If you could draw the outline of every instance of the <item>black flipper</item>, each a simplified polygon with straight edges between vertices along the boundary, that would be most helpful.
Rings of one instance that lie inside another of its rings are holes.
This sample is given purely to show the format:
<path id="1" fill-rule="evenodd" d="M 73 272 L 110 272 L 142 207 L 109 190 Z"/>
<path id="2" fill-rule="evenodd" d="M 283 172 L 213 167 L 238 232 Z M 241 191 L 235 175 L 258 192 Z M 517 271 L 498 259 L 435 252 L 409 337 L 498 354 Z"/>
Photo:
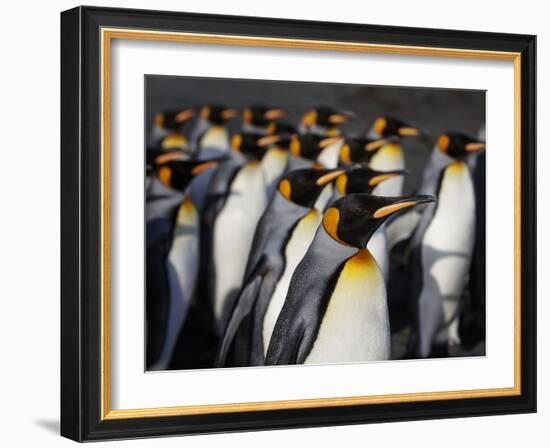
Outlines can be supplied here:
<path id="1" fill-rule="evenodd" d="M 219 367 L 229 367 L 248 366 L 251 341 L 251 333 L 253 310 L 259 295 L 263 279 L 266 272 L 270 269 L 268 257 L 264 255 L 261 260 L 246 281 L 246 285 L 241 292 L 237 300 L 237 305 L 234 310 L 224 335 L 218 355 L 216 365 Z"/>

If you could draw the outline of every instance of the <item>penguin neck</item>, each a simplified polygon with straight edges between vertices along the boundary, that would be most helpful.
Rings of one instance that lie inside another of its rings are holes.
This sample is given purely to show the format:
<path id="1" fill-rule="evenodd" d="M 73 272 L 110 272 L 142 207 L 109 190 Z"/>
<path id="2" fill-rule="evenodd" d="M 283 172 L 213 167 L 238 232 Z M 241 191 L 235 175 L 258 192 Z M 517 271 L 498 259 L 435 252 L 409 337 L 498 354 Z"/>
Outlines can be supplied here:
<path id="1" fill-rule="evenodd" d="M 317 230 L 316 234 L 310 248 L 314 252 L 318 251 L 325 264 L 326 263 L 334 266 L 339 265 L 357 253 L 358 249 L 354 247 L 346 246 L 334 240 L 325 230 L 323 225 L 320 225 Z"/>
<path id="2" fill-rule="evenodd" d="M 420 194 L 428 194 L 433 195 L 437 193 L 437 182 L 442 169 L 452 161 L 450 157 L 441 152 L 437 144 L 432 150 L 430 158 L 425 168 L 421 179 L 421 183 L 417 193 Z"/>
<path id="3" fill-rule="evenodd" d="M 375 259 L 368 248 L 357 249 L 355 254 L 348 258 L 346 262 L 345 269 L 347 270 L 347 274 L 351 277 L 360 276 L 364 276 L 376 278 L 378 280 L 381 275 L 381 271 Z"/>

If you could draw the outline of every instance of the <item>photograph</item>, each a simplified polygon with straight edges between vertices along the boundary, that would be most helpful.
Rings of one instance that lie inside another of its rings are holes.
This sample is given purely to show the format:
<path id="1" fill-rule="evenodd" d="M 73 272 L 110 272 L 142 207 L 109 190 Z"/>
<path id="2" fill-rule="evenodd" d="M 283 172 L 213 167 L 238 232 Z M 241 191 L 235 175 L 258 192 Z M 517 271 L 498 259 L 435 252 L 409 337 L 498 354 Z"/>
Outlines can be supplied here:
<path id="1" fill-rule="evenodd" d="M 487 91 L 477 90 L 248 79 L 172 76 L 149 74 L 144 76 L 145 102 L 144 171 L 145 231 L 145 371 L 313 364 L 338 364 L 485 356 L 486 196 L 485 128 Z"/>

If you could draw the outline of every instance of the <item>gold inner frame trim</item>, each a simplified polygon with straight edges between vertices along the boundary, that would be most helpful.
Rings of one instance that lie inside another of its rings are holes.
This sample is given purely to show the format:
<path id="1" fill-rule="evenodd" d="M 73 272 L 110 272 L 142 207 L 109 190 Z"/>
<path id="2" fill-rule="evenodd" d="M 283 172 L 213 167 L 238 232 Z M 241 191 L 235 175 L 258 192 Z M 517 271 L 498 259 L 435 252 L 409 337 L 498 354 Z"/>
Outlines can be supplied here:
<path id="1" fill-rule="evenodd" d="M 148 31 L 133 29 L 101 28 L 101 35 L 101 247 L 101 398 L 101 420 L 194 415 L 221 413 L 244 412 L 391 403 L 510 396 L 521 394 L 521 171 L 521 53 L 449 48 L 427 47 L 298 39 L 254 37 L 250 36 Z M 362 396 L 254 402 L 131 409 L 111 409 L 110 369 L 110 154 L 110 51 L 112 39 L 119 39 L 265 47 L 405 55 L 513 61 L 514 65 L 514 270 L 514 387 L 468 390 L 428 392 Z"/>

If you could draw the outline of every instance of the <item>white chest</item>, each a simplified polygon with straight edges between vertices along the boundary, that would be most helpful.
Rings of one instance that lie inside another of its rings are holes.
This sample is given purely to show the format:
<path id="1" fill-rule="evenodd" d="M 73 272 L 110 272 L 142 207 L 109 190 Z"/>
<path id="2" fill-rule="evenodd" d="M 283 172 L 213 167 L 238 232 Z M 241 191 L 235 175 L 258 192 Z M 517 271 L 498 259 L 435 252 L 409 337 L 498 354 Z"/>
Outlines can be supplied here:
<path id="1" fill-rule="evenodd" d="M 231 292 L 236 290 L 241 284 L 256 225 L 266 206 L 266 198 L 263 171 L 260 164 L 256 162 L 250 162 L 239 171 L 232 183 L 228 197 L 223 208 L 216 219 L 214 227 L 214 259 L 216 274 L 216 288 L 214 310 L 217 317 L 221 316 L 226 297 Z"/>
<path id="2" fill-rule="evenodd" d="M 462 284 L 471 259 L 475 234 L 475 199 L 473 185 L 468 166 L 462 162 L 454 162 L 445 169 L 439 192 L 437 207 L 431 222 L 426 231 L 423 239 L 422 252 L 423 267 L 437 283 L 440 294 L 444 296 L 456 294 L 462 289 Z"/>
<path id="3" fill-rule="evenodd" d="M 264 172 L 265 183 L 267 187 L 271 185 L 274 182 L 278 180 L 284 171 L 288 163 L 288 157 L 289 159 L 288 151 L 278 148 L 270 148 L 263 157 L 261 163 L 263 172 Z"/>
<path id="4" fill-rule="evenodd" d="M 327 168 L 336 168 L 338 165 L 338 161 L 341 147 L 343 143 L 343 140 L 333 143 L 325 148 L 318 157 L 317 161 Z"/>
<path id="5" fill-rule="evenodd" d="M 213 125 L 208 128 L 200 139 L 199 144 L 201 148 L 217 149 L 222 150 L 227 150 L 229 147 L 229 135 L 227 129 L 223 126 L 217 126 Z"/>
<path id="6" fill-rule="evenodd" d="M 317 337 L 308 357 L 305 363 L 357 362 L 388 359 L 390 355 L 390 339 L 389 320 L 386 296 L 386 291 L 382 274 L 368 250 L 363 249 L 347 261 L 338 279 L 320 326 Z"/>

